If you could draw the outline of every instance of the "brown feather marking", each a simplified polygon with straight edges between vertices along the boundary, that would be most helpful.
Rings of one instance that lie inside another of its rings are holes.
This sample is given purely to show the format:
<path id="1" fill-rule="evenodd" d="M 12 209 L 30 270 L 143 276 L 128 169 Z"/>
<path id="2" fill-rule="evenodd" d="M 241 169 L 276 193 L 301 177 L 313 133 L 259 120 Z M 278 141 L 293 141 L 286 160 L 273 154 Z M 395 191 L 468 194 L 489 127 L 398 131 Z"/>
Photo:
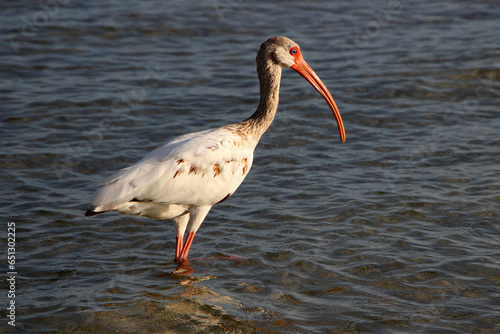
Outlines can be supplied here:
<path id="1" fill-rule="evenodd" d="M 212 151 L 214 151 L 218 149 L 218 146 L 216 145 L 211 146 L 206 148 Z"/>
<path id="2" fill-rule="evenodd" d="M 230 197 L 231 193 L 228 193 L 223 199 L 216 203 L 214 204 L 219 204 L 226 200 Z"/>
<path id="3" fill-rule="evenodd" d="M 214 177 L 216 177 L 216 176 L 221 174 L 220 167 L 220 165 L 218 164 L 214 164 L 213 169 L 214 173 Z"/>
<path id="4" fill-rule="evenodd" d="M 193 174 L 197 174 L 196 169 L 193 165 L 190 167 L 189 173 L 187 174 L 195 173 Z"/>
<path id="5" fill-rule="evenodd" d="M 248 169 L 248 165 L 247 158 L 243 158 L 242 160 L 243 166 L 242 170 L 244 176 L 245 174 L 246 173 Z"/>
<path id="6" fill-rule="evenodd" d="M 87 210 L 84 215 L 86 217 L 92 216 L 108 212 L 109 211 L 111 210 L 101 211 L 97 212 L 92 210 Z M 226 198 L 228 197 L 227 195 Z"/>
<path id="7" fill-rule="evenodd" d="M 178 165 L 179 164 L 180 164 L 184 162 L 184 159 L 180 159 L 176 161 Z"/>
<path id="8" fill-rule="evenodd" d="M 174 175 L 173 178 L 174 178 L 179 174 L 180 174 L 179 170 L 177 170 Z"/>

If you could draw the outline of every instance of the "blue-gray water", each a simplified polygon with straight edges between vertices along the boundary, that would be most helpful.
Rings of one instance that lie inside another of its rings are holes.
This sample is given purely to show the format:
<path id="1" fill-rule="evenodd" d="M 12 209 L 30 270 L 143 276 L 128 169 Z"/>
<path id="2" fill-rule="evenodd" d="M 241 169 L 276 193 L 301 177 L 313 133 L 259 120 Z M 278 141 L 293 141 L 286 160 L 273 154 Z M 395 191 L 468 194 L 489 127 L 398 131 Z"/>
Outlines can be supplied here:
<path id="1" fill-rule="evenodd" d="M 488 333 L 500 332 L 500 63 L 499 8 L 497 1 L 255 1 L 237 0 L 189 1 L 52 1 L 3 2 L 1 6 L 0 92 L 1 124 L 0 169 L 1 253 L 7 253 L 7 222 L 16 223 L 16 328 L 7 324 L 8 286 L 3 278 L 0 287 L 3 332 L 88 333 Z M 84 219 L 87 202 L 101 180 L 117 170 L 131 164 L 171 137 L 242 120 L 254 112 L 259 98 L 254 58 L 261 43 L 272 35 L 286 35 L 301 45 L 304 56 L 332 93 L 343 116 L 348 141 L 340 143 L 335 120 L 321 96 L 293 70 L 284 70 L 280 105 L 276 119 L 257 147 L 253 168 L 241 187 L 228 201 L 214 207 L 199 230 L 190 254 L 191 276 L 175 275 L 173 224 L 111 213 Z M 0 261 L 2 278 L 9 270 L 4 254 Z"/>

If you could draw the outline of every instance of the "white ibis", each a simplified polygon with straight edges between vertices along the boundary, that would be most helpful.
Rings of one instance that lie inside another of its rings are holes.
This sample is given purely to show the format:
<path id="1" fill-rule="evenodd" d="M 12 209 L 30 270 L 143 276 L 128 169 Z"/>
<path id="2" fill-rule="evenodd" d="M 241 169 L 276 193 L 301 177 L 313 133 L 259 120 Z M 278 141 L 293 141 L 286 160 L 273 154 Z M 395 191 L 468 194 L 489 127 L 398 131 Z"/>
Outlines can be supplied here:
<path id="1" fill-rule="evenodd" d="M 221 203 L 234 193 L 249 172 L 253 161 L 253 152 L 261 137 L 273 121 L 278 106 L 281 75 L 282 68 L 292 68 L 305 78 L 324 98 L 332 110 L 337 122 L 341 141 L 345 142 L 345 132 L 340 113 L 330 93 L 320 79 L 305 61 L 297 44 L 285 37 L 272 37 L 262 44 L 256 58 L 258 76 L 260 84 L 260 101 L 257 109 L 249 118 L 237 123 L 181 136 L 171 140 L 154 150 L 132 166 L 125 168 L 108 178 L 92 197 L 85 216 L 90 216 L 111 211 L 163 220 L 173 219 L 176 231 L 176 243 L 175 262 L 185 262 L 196 232 L 213 205 Z M 187 229 L 187 236 L 184 242 L 184 235 Z"/>

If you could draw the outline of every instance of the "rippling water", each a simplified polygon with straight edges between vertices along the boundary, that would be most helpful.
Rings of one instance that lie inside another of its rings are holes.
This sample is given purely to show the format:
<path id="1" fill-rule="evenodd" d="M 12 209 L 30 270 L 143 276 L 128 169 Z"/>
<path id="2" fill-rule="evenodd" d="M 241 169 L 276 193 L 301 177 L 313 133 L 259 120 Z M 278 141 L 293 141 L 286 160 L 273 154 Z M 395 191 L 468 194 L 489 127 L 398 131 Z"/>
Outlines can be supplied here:
<path id="1" fill-rule="evenodd" d="M 253 2 L 241 0 L 185 1 L 53 1 L 42 2 L 4 2 L 2 6 L 0 65 L 2 217 L 2 253 L 7 247 L 7 221 L 16 223 L 16 329 L 7 324 L 7 285 L 2 281 L 2 328 L 11 331 L 78 333 L 310 333 L 491 333 L 500 331 L 500 135 L 500 38 L 498 34 L 500 10 L 496 1 L 364 1 Z M 273 35 L 286 35 L 300 44 L 306 59 L 333 93 L 344 119 L 348 141 L 341 145 L 332 113 L 317 92 L 291 70 L 284 71 L 280 107 L 274 123 L 261 140 L 250 175 L 231 199 L 213 208 L 197 235 L 191 253 L 192 275 L 175 275 L 173 224 L 111 213 L 88 219 L 82 215 L 98 182 L 120 168 L 128 166 L 173 136 L 239 121 L 253 113 L 259 97 L 254 58 L 261 42 Z M 4 276 L 9 270 L 5 257 L 0 264 Z"/>

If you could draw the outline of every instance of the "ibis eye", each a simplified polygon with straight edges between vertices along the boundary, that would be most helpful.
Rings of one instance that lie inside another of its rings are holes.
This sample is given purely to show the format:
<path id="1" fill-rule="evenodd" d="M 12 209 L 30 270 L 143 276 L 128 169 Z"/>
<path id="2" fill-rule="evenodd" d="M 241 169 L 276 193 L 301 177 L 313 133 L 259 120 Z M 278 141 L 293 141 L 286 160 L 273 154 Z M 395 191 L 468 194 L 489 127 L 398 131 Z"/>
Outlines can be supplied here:
<path id="1" fill-rule="evenodd" d="M 296 48 L 292 48 L 291 50 L 290 48 L 290 54 L 292 55 L 296 55 L 297 53 L 297 49 Z"/>

